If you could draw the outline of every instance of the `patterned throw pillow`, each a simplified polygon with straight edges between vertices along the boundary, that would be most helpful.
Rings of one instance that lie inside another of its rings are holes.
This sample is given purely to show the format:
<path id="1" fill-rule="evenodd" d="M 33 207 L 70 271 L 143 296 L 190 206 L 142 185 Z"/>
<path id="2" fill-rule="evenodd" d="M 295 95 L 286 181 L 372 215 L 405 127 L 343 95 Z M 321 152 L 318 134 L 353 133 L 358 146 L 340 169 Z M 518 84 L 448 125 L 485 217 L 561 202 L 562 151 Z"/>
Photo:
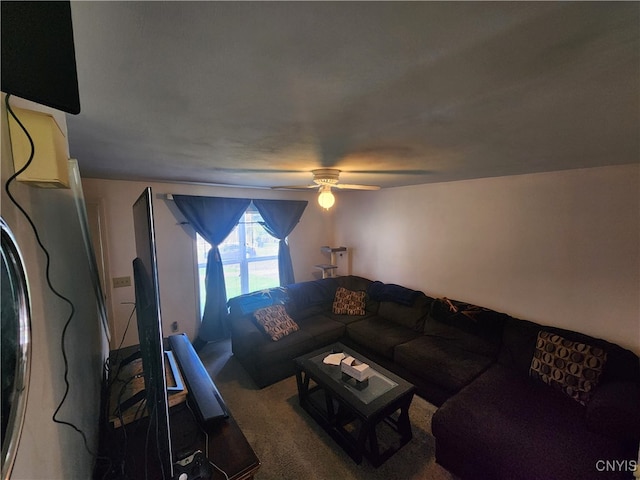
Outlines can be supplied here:
<path id="1" fill-rule="evenodd" d="M 338 286 L 334 300 L 332 310 L 334 314 L 353 315 L 365 315 L 365 299 L 366 291 L 352 291 Z"/>
<path id="2" fill-rule="evenodd" d="M 536 349 L 530 366 L 530 375 L 563 392 L 583 405 L 588 402 L 598 382 L 606 361 L 607 355 L 604 349 L 576 342 L 569 341 L 558 335 L 547 332 L 540 331 L 537 338 Z"/>
<path id="3" fill-rule="evenodd" d="M 279 304 L 263 308 L 255 311 L 254 314 L 255 318 L 267 334 L 271 337 L 273 341 L 277 341 L 282 338 L 300 329 L 292 318 L 288 314 L 284 306 Z"/>

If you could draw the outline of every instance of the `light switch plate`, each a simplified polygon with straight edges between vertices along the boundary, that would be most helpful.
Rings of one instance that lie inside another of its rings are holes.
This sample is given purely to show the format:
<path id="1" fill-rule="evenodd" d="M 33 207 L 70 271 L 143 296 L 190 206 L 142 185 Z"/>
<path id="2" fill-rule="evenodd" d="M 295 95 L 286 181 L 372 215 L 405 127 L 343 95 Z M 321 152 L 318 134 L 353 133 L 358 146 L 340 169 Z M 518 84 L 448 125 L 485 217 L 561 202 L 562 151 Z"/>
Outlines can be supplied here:
<path id="1" fill-rule="evenodd" d="M 129 276 L 125 276 L 121 277 L 114 277 L 112 278 L 113 288 L 119 288 L 131 286 L 131 277 Z"/>

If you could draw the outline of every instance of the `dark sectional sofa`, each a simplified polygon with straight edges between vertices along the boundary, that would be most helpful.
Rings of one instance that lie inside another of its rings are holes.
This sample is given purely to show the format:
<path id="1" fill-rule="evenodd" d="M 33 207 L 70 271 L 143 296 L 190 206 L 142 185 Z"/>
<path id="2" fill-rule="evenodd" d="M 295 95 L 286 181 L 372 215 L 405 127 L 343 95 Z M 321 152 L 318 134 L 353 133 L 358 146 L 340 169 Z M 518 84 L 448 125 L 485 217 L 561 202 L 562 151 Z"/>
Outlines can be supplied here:
<path id="1" fill-rule="evenodd" d="M 229 301 L 228 325 L 231 332 L 233 353 L 259 386 L 263 387 L 294 374 L 294 357 L 337 341 L 344 343 L 415 384 L 419 395 L 439 407 L 432 420 L 437 462 L 459 477 L 472 479 L 584 479 L 633 478 L 632 468 L 637 464 L 640 433 L 640 362 L 637 355 L 612 343 L 576 332 L 541 325 L 487 309 L 453 300 L 432 298 L 422 292 L 353 276 L 346 276 L 299 283 L 240 296 Z M 581 403 L 568 394 L 544 383 L 531 370 L 541 331 L 579 344 L 588 345 L 606 354 L 601 375 L 590 397 Z M 253 311 L 281 303 L 300 329 L 274 342 L 256 322 Z M 333 304 L 338 287 L 366 292 L 364 315 L 333 314 Z"/>

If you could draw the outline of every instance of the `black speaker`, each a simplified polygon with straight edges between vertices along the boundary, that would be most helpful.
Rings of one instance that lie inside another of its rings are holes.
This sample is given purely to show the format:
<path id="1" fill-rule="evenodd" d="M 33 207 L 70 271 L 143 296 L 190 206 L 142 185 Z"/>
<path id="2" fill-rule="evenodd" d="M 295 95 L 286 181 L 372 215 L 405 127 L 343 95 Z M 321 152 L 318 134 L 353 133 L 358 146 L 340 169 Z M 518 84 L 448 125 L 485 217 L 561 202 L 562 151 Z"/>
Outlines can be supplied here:
<path id="1" fill-rule="evenodd" d="M 189 340 L 185 334 L 175 334 L 168 337 L 170 347 L 179 365 L 188 389 L 188 394 L 195 405 L 199 420 L 207 426 L 216 421 L 229 417 L 226 405 L 220 394 Z"/>
<path id="2" fill-rule="evenodd" d="M 1 1 L 1 91 L 73 114 L 80 113 L 80 104 L 70 1 Z"/>

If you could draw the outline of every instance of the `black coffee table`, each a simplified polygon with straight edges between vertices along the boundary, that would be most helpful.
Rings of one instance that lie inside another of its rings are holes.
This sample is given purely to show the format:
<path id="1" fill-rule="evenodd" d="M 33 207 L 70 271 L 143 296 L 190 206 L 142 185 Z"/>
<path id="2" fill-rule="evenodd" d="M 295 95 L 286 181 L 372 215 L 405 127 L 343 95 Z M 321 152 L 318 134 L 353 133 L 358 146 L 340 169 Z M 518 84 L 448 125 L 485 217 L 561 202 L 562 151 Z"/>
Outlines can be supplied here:
<path id="1" fill-rule="evenodd" d="M 357 352 L 341 344 L 335 344 L 295 359 L 297 385 L 300 405 L 308 412 L 357 463 L 361 463 L 363 456 L 367 458 L 373 466 L 378 467 L 403 446 L 412 439 L 412 433 L 408 412 L 415 390 L 415 386 L 371 361 Z M 360 383 L 343 374 L 339 365 L 328 365 L 322 362 L 326 356 L 338 352 L 343 352 L 370 366 L 375 371 L 367 382 Z M 386 428 L 383 443 L 379 435 L 385 425 L 392 428 Z M 389 436 L 395 436 L 390 443 Z"/>

